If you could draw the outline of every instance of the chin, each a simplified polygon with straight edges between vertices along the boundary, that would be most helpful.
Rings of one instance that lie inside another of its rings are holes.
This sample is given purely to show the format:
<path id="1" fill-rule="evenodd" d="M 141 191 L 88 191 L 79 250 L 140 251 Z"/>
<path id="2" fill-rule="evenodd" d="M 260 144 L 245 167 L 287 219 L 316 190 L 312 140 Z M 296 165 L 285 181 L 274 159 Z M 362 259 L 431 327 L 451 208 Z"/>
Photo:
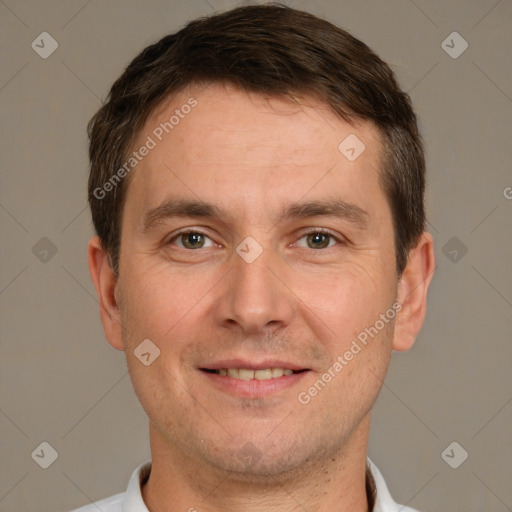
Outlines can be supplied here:
<path id="1" fill-rule="evenodd" d="M 335 447 L 324 441 L 313 446 L 310 440 L 304 438 L 293 440 L 290 436 L 280 439 L 274 439 L 272 444 L 263 440 L 254 441 L 238 439 L 229 446 L 220 450 L 217 444 L 213 450 L 205 450 L 202 455 L 203 459 L 217 470 L 226 474 L 232 480 L 242 483 L 267 485 L 286 482 L 299 478 L 302 473 L 306 473 L 332 453 Z"/>

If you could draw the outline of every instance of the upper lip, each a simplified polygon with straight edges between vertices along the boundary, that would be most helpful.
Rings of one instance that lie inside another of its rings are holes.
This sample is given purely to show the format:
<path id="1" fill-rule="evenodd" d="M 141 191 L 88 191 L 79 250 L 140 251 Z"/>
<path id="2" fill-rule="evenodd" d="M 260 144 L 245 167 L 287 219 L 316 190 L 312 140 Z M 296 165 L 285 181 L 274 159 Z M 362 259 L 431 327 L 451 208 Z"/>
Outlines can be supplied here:
<path id="1" fill-rule="evenodd" d="M 296 371 L 309 369 L 304 366 L 299 364 L 298 364 L 276 359 L 266 359 L 255 362 L 256 358 L 252 358 L 252 360 L 242 359 L 235 359 L 223 360 L 206 364 L 208 365 L 201 366 L 201 369 L 213 370 L 226 369 L 230 368 L 239 369 L 260 370 L 272 368 L 290 369 Z"/>

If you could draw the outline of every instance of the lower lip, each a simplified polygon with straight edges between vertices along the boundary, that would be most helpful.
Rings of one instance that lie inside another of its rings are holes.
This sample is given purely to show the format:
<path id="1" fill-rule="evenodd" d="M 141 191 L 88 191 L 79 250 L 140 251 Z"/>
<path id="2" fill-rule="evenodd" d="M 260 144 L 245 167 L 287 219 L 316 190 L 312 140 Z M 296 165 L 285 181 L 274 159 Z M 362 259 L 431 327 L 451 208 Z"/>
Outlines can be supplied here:
<path id="1" fill-rule="evenodd" d="M 222 376 L 218 374 L 200 370 L 202 374 L 206 376 L 211 382 L 215 386 L 220 390 L 239 397 L 246 398 L 257 398 L 269 396 L 277 393 L 293 386 L 305 377 L 309 370 L 280 377 L 262 380 L 253 379 L 249 380 L 237 379 L 226 376 Z"/>

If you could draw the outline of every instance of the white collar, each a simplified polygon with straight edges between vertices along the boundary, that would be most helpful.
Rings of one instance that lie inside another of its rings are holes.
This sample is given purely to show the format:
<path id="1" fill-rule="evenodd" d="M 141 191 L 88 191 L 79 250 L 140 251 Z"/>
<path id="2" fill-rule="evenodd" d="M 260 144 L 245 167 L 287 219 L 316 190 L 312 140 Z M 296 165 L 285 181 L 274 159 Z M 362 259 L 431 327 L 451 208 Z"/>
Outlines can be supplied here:
<path id="1" fill-rule="evenodd" d="M 372 512 L 418 512 L 417 510 L 397 504 L 392 498 L 388 489 L 385 481 L 381 473 L 375 464 L 367 457 L 367 462 L 369 466 L 375 483 L 376 491 L 376 497 L 374 507 Z"/>

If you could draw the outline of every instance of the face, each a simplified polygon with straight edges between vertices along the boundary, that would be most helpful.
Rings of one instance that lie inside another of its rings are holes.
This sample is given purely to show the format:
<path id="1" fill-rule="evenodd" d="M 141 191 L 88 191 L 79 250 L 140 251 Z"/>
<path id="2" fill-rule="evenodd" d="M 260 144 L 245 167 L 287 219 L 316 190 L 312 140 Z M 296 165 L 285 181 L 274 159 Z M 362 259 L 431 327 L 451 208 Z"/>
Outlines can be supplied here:
<path id="1" fill-rule="evenodd" d="M 130 178 L 122 222 L 120 272 L 115 291 L 120 310 L 122 335 L 109 337 L 112 344 L 125 350 L 133 385 L 152 425 L 152 435 L 174 452 L 216 468 L 254 475 L 278 473 L 300 467 L 307 461 L 318 460 L 368 432 L 369 413 L 382 384 L 391 353 L 397 284 L 392 219 L 389 205 L 379 183 L 382 145 L 378 130 L 368 122 L 351 125 L 338 118 L 325 105 L 305 99 L 300 106 L 283 99 L 268 99 L 217 84 L 204 89 L 192 88 L 160 106 L 148 120 L 135 146 L 139 147 L 151 138 L 156 145 L 143 157 Z M 149 353 L 161 352 L 147 367 L 133 354 L 143 340 L 151 340 Z M 179 120 L 168 133 L 161 127 L 178 109 Z M 364 144 L 364 150 L 355 160 L 360 148 L 354 136 Z M 351 143 L 338 147 L 349 135 Z"/>

